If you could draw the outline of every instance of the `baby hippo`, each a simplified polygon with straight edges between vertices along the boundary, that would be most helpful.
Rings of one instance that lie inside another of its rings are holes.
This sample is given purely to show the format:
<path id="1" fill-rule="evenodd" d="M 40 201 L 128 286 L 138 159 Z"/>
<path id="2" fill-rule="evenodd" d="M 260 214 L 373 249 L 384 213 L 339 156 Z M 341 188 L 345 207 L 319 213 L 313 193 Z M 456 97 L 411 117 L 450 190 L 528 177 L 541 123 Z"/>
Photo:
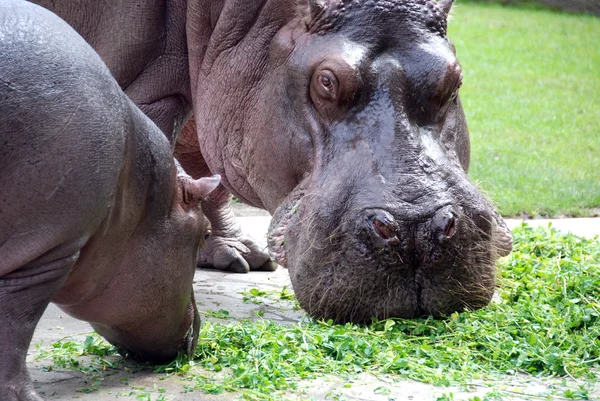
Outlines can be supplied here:
<path id="1" fill-rule="evenodd" d="M 0 5 L 0 401 L 38 401 L 42 399 L 34 392 L 25 364 L 26 353 L 37 323 L 50 301 L 70 315 L 89 322 L 97 332 L 135 358 L 153 361 L 167 361 L 175 357 L 181 347 L 189 353 L 193 352 L 199 326 L 192 285 L 198 247 L 203 239 L 208 223 L 201 213 L 199 202 L 219 184 L 220 176 L 191 180 L 173 158 L 170 145 L 160 130 L 128 99 L 94 50 L 68 25 L 52 13 L 23 0 L 1 0 Z"/>

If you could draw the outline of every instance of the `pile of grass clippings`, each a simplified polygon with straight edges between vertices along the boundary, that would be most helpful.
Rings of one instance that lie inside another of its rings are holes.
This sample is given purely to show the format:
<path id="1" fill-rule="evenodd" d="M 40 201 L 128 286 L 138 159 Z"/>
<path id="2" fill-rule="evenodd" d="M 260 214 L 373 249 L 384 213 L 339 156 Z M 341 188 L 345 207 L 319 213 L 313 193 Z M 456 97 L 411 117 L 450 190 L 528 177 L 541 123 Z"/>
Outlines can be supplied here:
<path id="1" fill-rule="evenodd" d="M 218 371 L 225 367 L 230 368 L 234 374 L 222 384 L 228 388 L 249 388 L 268 393 L 293 387 L 297 380 L 325 374 L 352 375 L 366 370 L 398 374 L 406 378 L 441 385 L 464 383 L 474 378 L 520 372 L 536 375 L 570 376 L 593 379 L 592 366 L 600 366 L 600 246 L 598 242 L 560 233 L 552 229 L 535 229 L 525 226 L 515 230 L 515 250 L 502 264 L 499 299 L 487 308 L 473 312 L 455 313 L 446 320 L 422 319 L 412 320 L 394 319 L 372 323 L 368 328 L 349 324 L 341 326 L 325 322 L 307 322 L 288 327 L 265 321 L 226 324 L 208 323 L 202 328 L 196 362 L 204 368 Z M 212 384 L 210 379 L 194 378 L 199 389 Z"/>
<path id="2" fill-rule="evenodd" d="M 277 393 L 296 388 L 299 380 L 329 375 L 350 379 L 362 372 L 393 374 L 401 378 L 441 385 L 466 384 L 475 379 L 496 380 L 502 375 L 521 373 L 528 375 L 568 377 L 596 383 L 600 356 L 600 242 L 562 233 L 555 230 L 523 226 L 514 230 L 515 243 L 514 252 L 500 262 L 499 297 L 486 308 L 472 312 L 454 313 L 445 320 L 426 318 L 413 320 L 395 319 L 374 322 L 367 327 L 350 324 L 334 325 L 330 322 L 305 321 L 292 326 L 281 325 L 265 320 L 224 323 L 206 322 L 201 329 L 196 356 L 192 362 L 182 357 L 169 365 L 156 367 L 157 372 L 178 373 L 187 377 L 187 389 L 215 393 L 245 389 L 244 396 L 249 399 L 273 399 Z M 568 390 L 560 394 L 564 397 L 586 399 L 586 390 L 577 391 Z M 207 373 L 199 374 L 194 367 L 200 367 Z"/>

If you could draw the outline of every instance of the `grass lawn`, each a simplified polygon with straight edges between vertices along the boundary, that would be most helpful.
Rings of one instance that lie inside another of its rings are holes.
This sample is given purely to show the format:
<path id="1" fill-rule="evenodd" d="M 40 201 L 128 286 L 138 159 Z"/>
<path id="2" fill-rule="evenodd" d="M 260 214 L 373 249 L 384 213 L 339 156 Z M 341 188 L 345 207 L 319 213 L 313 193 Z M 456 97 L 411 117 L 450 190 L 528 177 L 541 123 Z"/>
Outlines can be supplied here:
<path id="1" fill-rule="evenodd" d="M 461 97 L 469 122 L 472 143 L 471 178 L 483 188 L 497 204 L 503 215 L 568 215 L 579 216 L 594 215 L 600 213 L 600 18 L 527 8 L 505 7 L 495 4 L 478 4 L 459 0 L 450 23 L 449 35 L 455 44 L 465 77 Z"/>

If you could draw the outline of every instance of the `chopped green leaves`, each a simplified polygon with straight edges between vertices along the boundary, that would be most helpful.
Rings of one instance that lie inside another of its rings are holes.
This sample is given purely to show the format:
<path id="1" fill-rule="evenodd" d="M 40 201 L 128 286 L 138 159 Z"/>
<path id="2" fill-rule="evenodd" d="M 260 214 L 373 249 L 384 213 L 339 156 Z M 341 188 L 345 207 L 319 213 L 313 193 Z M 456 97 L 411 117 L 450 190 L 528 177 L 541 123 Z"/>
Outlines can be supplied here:
<path id="1" fill-rule="evenodd" d="M 215 393 L 241 390 L 246 399 L 268 400 L 277 398 L 282 391 L 295 391 L 300 380 L 332 375 L 342 379 L 351 379 L 361 372 L 384 373 L 401 378 L 442 385 L 467 384 L 476 379 L 493 380 L 517 373 L 535 376 L 559 376 L 597 382 L 600 363 L 600 242 L 562 233 L 555 230 L 523 226 L 514 230 L 515 248 L 512 254 L 500 262 L 499 292 L 497 300 L 484 309 L 472 312 L 455 313 L 444 320 L 425 318 L 412 320 L 394 319 L 373 322 L 367 327 L 350 324 L 336 326 L 330 322 L 305 321 L 289 326 L 265 320 L 219 323 L 205 321 L 201 329 L 194 362 L 182 356 L 169 365 L 156 367 L 156 372 L 179 373 L 187 379 L 186 389 Z M 53 358 L 56 366 L 82 370 L 78 360 L 79 355 L 94 354 L 100 358 L 116 351 L 96 337 L 87 337 L 83 344 L 70 341 L 55 343 L 49 351 L 41 350 L 39 358 Z M 586 384 L 555 389 L 557 396 L 572 399 L 586 399 L 591 391 Z M 248 292 L 250 299 L 287 299 L 280 294 L 268 294 L 261 290 L 253 289 Z M 500 399 L 501 393 L 491 393 L 481 399 Z M 377 394 L 384 395 L 389 389 L 377 387 Z M 211 312 L 227 318 L 226 310 Z M 452 399 L 451 393 L 440 399 Z"/>

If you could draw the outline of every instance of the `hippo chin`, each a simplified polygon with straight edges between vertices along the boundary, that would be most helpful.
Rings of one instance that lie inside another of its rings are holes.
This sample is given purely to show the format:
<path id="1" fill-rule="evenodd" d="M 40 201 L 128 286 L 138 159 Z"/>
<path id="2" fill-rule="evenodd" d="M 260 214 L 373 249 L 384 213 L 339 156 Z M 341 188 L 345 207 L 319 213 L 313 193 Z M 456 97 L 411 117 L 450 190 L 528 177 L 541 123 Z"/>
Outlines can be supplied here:
<path id="1" fill-rule="evenodd" d="M 495 289 L 495 260 L 512 249 L 512 236 L 491 203 L 468 181 L 469 143 L 467 126 L 458 95 L 463 75 L 453 46 L 446 36 L 446 21 L 452 1 L 431 2 L 427 1 L 353 2 L 312 2 L 310 17 L 305 20 L 306 28 L 292 39 L 300 45 L 290 56 L 287 74 L 309 78 L 308 95 L 291 109 L 292 119 L 310 121 L 305 126 L 311 141 L 298 153 L 311 153 L 311 169 L 276 209 L 269 233 L 269 247 L 275 259 L 288 267 L 295 292 L 302 307 L 315 317 L 332 319 L 338 322 L 369 322 L 371 318 L 439 316 L 487 305 Z"/>

